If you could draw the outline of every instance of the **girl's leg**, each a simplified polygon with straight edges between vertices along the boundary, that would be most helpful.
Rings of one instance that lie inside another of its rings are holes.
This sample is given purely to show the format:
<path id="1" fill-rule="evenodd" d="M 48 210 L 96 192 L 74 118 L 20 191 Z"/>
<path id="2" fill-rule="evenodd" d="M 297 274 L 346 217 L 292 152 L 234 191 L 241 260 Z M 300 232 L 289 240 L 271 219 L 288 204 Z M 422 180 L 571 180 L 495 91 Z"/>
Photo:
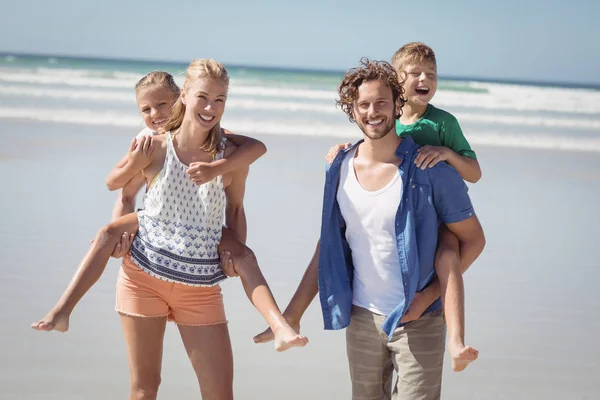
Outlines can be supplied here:
<path id="1" fill-rule="evenodd" d="M 235 235 L 230 229 L 224 228 L 221 243 L 219 247 L 219 251 L 229 251 L 231 258 L 235 264 L 235 268 L 241 279 L 245 291 L 249 299 L 266 321 L 274 333 L 275 339 L 274 343 L 276 351 L 284 351 L 291 347 L 303 347 L 308 343 L 308 339 L 300 335 L 287 323 L 275 301 L 268 285 L 260 269 L 253 251 L 239 241 Z"/>
<path id="2" fill-rule="evenodd" d="M 459 242 L 456 236 L 443 225 L 440 227 L 439 234 L 438 246 L 435 259 L 435 269 L 440 282 L 441 298 L 443 303 L 449 337 L 448 350 L 452 358 L 452 366 L 454 371 L 462 371 L 472 361 L 478 357 L 478 351 L 470 346 L 465 346 L 464 341 L 464 287 L 460 262 L 460 255 Z"/>
<path id="3" fill-rule="evenodd" d="M 99 230 L 89 250 L 82 260 L 76 272 L 58 302 L 45 317 L 31 325 L 34 329 L 46 331 L 56 330 L 62 332 L 67 332 L 69 325 L 69 317 L 75 306 L 101 276 L 113 251 L 125 233 L 135 233 L 138 228 L 137 212 L 123 216 Z"/>
<path id="4" fill-rule="evenodd" d="M 233 400 L 233 356 L 227 323 L 213 325 L 201 326 L 178 325 L 183 342 L 199 382 L 202 399 L 207 400 Z"/>
<path id="5" fill-rule="evenodd" d="M 130 400 L 153 400 L 157 398 L 158 389 L 161 381 L 161 370 L 163 347 L 163 341 L 167 317 L 138 317 L 128 316 L 121 314 L 121 321 L 127 347 L 130 375 Z"/>

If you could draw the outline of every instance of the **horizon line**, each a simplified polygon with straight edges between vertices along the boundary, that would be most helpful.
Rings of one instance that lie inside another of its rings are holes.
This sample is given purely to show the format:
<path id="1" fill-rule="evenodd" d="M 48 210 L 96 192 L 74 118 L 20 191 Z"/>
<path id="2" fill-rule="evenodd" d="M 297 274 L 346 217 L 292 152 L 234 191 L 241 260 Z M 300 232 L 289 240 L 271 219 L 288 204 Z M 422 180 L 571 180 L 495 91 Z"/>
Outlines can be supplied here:
<path id="1" fill-rule="evenodd" d="M 482 77 L 473 77 L 445 75 L 440 75 L 439 78 L 443 80 L 458 81 L 470 81 L 486 83 L 515 84 L 548 87 L 553 87 L 579 89 L 587 89 L 600 90 L 600 82 L 587 84 L 574 82 L 546 81 L 539 81 L 524 79 L 496 78 Z M 140 63 L 173 64 L 186 64 L 190 61 L 171 60 L 173 61 L 146 59 L 138 59 L 123 57 L 116 57 L 85 55 L 56 54 L 46 53 L 30 53 L 15 51 L 10 51 L 0 50 L 0 57 L 15 56 L 26 56 L 77 59 L 91 61 L 108 61 Z M 240 64 L 223 62 L 234 68 L 249 68 L 276 71 L 281 71 L 305 73 L 315 73 L 338 74 L 342 75 L 346 72 L 341 69 L 318 68 L 302 67 L 293 67 L 277 65 L 272 65 Z"/>

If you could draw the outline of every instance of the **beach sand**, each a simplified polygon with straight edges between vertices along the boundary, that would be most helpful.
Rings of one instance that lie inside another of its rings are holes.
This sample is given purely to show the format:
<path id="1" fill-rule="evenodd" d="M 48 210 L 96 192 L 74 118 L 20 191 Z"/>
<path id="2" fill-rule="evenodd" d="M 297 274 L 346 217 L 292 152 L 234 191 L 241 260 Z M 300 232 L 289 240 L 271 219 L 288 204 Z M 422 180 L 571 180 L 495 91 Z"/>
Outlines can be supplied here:
<path id="1" fill-rule="evenodd" d="M 476 147 L 483 171 L 483 179 L 469 190 L 487 236 L 487 248 L 465 276 L 467 342 L 480 350 L 480 358 L 463 373 L 453 373 L 446 358 L 443 382 L 443 399 L 596 399 L 600 390 L 597 374 L 600 369 L 600 296 L 596 295 L 600 272 L 596 247 L 600 232 L 600 155 L 596 153 Z M 111 260 L 103 277 L 74 311 L 68 334 L 36 332 L 28 325 L 44 315 L 60 295 L 98 228 L 108 222 L 116 194 L 106 191 L 104 177 L 125 152 L 134 132 L 122 128 L 6 121 L 0 137 L 3 143 L 0 170 L 2 177 L 0 241 L 3 277 L 0 281 L 1 325 L 0 399 L 126 399 L 128 388 L 127 360 L 118 316 L 114 311 L 115 285 L 119 262 Z M 270 152 L 252 166 L 247 188 L 248 244 L 252 247 L 282 309 L 288 303 L 314 250 L 319 231 L 325 154 L 337 138 L 261 136 Z M 251 337 L 264 329 L 265 323 L 249 303 L 238 279 L 229 279 L 223 285 L 235 360 L 235 390 L 237 399 L 348 399 L 350 390 L 343 331 L 324 332 L 317 299 L 302 320 L 302 332 L 310 338 L 308 347 L 277 354 L 270 345 L 254 345 Z M 199 399 L 197 383 L 174 324 L 168 324 L 165 341 L 162 382 L 159 399 Z"/>

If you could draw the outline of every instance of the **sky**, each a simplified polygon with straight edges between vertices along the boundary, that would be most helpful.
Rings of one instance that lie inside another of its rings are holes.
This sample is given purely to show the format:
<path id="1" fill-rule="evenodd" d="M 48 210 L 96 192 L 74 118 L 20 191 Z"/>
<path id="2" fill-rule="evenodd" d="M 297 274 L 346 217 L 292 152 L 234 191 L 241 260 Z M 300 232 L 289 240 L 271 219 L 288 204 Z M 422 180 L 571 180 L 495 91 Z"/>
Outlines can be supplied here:
<path id="1" fill-rule="evenodd" d="M 600 0 L 506 0 L 500 1 L 478 0 L 383 1 L 331 0 L 215 0 L 209 1 L 105 0 L 99 1 L 63 0 L 0 0 L 0 52 L 9 52 L 187 62 L 196 57 L 211 57 L 225 64 L 240 65 L 345 70 L 356 65 L 361 56 L 387 61 L 402 44 L 411 41 L 423 41 L 435 50 L 438 62 L 438 73 L 442 76 L 591 84 L 600 84 L 600 12 Z"/>

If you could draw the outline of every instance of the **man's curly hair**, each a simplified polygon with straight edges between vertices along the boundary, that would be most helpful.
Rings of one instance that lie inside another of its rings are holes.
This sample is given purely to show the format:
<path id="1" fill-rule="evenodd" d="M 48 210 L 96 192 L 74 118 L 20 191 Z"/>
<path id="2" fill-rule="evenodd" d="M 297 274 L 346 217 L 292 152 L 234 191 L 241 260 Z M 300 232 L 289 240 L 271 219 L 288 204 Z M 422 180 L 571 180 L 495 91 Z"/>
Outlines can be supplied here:
<path id="1" fill-rule="evenodd" d="M 352 111 L 354 102 L 358 96 L 358 88 L 365 82 L 376 81 L 380 81 L 386 84 L 392 91 L 393 103 L 398 104 L 402 107 L 406 101 L 404 97 L 404 90 L 392 65 L 384 61 L 376 61 L 363 57 L 360 61 L 360 65 L 347 71 L 338 89 L 339 94 L 339 98 L 335 103 L 348 115 L 350 122 L 356 122 Z M 402 114 L 401 107 L 399 114 L 394 116 L 397 120 Z"/>

